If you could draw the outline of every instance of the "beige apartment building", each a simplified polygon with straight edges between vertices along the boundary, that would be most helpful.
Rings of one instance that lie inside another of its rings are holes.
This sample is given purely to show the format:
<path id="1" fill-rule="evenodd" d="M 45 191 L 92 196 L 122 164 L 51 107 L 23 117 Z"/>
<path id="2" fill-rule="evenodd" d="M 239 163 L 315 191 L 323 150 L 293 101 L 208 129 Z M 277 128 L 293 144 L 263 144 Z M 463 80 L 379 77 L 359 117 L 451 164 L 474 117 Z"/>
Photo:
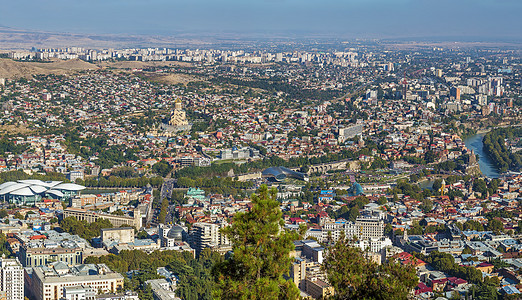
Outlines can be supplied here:
<path id="1" fill-rule="evenodd" d="M 133 227 L 139 230 L 142 226 L 142 218 L 139 209 L 134 209 L 134 216 L 123 216 L 101 213 L 100 212 L 77 208 L 68 208 L 64 210 L 63 217 L 65 218 L 70 216 L 74 217 L 79 220 L 84 220 L 90 223 L 94 222 L 99 219 L 104 219 L 109 220 L 114 227 L 119 227 L 125 225 Z"/>
<path id="2" fill-rule="evenodd" d="M 64 288 L 71 287 L 88 286 L 95 291 L 103 293 L 113 293 L 124 287 L 124 279 L 122 275 L 109 269 L 106 265 L 102 264 L 94 265 L 82 265 L 68 268 L 62 263 L 58 263 L 47 267 L 36 267 L 32 269 L 31 282 L 29 286 L 33 298 L 37 300 L 60 300 L 64 295 Z"/>

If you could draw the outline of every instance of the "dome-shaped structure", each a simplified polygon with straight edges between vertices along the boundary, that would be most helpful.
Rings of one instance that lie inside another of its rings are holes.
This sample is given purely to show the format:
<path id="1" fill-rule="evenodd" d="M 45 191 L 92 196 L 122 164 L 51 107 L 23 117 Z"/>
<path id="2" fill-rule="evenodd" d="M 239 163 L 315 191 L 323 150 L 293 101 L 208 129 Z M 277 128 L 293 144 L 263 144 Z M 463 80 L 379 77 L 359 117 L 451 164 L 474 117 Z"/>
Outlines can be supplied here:
<path id="1" fill-rule="evenodd" d="M 351 196 L 358 196 L 364 194 L 364 192 L 362 186 L 358 183 L 356 182 L 355 181 L 348 191 L 348 195 Z"/>
<path id="2" fill-rule="evenodd" d="M 359 195 L 363 194 L 363 189 L 361 185 L 359 183 L 355 182 L 353 185 L 355 190 L 355 195 Z"/>
<path id="3" fill-rule="evenodd" d="M 181 241 L 183 236 L 183 228 L 179 226 L 173 226 L 169 231 L 167 235 L 168 238 L 170 238 Z"/>
<path id="4" fill-rule="evenodd" d="M 35 179 L 28 179 L 26 180 L 19 180 L 15 182 L 7 182 L 0 184 L 0 198 L 11 203 L 19 204 L 32 205 L 41 201 L 42 197 L 48 197 L 60 199 L 68 199 L 78 194 L 82 190 L 86 187 L 77 184 L 69 183 L 64 183 L 61 181 L 43 181 Z"/>
<path id="5" fill-rule="evenodd" d="M 270 179 L 268 180 L 279 182 L 283 181 L 287 178 L 293 178 L 301 180 L 308 181 L 308 178 L 306 174 L 300 172 L 294 171 L 285 167 L 279 166 L 281 167 L 272 167 L 265 169 L 262 173 L 262 177 L 265 178 Z"/>

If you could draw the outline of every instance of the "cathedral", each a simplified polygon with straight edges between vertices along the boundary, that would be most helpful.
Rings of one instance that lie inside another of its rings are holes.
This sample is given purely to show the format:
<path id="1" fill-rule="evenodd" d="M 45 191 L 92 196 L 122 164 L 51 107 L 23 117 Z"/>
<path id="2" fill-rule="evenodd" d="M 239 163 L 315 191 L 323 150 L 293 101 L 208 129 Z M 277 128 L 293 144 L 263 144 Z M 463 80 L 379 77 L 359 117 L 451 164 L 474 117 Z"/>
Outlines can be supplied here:
<path id="1" fill-rule="evenodd" d="M 173 136 L 178 132 L 186 131 L 190 131 L 192 125 L 188 121 L 186 117 L 186 113 L 183 109 L 181 99 L 176 99 L 174 109 L 170 116 L 168 123 L 161 123 L 159 132 L 155 130 L 150 132 L 151 135 Z"/>
<path id="2" fill-rule="evenodd" d="M 169 122 L 169 125 L 172 126 L 178 127 L 179 126 L 186 126 L 188 125 L 188 121 L 186 119 L 186 112 L 183 110 L 181 100 L 178 98 L 175 102 L 175 106 L 174 110 L 171 115 Z"/>

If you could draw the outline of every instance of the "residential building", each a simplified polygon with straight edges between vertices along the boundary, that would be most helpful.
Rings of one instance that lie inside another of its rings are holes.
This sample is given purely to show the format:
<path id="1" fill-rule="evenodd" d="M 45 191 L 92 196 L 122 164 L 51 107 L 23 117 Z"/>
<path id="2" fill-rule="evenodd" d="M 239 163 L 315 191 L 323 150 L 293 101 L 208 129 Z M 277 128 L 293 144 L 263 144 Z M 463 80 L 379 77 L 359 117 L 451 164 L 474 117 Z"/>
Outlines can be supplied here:
<path id="1" fill-rule="evenodd" d="M 7 259 L 3 256 L 0 260 L 0 299 L 2 299 L 2 294 L 6 299 L 13 300 L 24 300 L 24 273 L 21 263 L 16 259 Z"/>
<path id="2" fill-rule="evenodd" d="M 210 248 L 217 249 L 223 246 L 229 246 L 230 244 L 229 240 L 224 235 L 220 233 L 220 228 L 224 226 L 222 224 L 206 223 L 195 223 L 192 228 L 190 237 L 191 245 L 199 254 L 204 248 Z"/>
<path id="3" fill-rule="evenodd" d="M 58 262 L 47 266 L 35 267 L 28 271 L 29 273 L 27 285 L 30 287 L 30 292 L 34 299 L 39 300 L 59 300 L 67 294 L 67 288 L 70 294 L 82 294 L 86 297 L 91 294 L 86 288 L 84 294 L 81 287 L 88 287 L 96 292 L 109 293 L 113 293 L 123 288 L 124 279 L 122 275 L 111 270 L 104 264 L 93 265 L 95 264 L 86 264 L 73 267 L 69 267 L 62 263 Z M 75 287 L 74 290 L 69 288 Z"/>

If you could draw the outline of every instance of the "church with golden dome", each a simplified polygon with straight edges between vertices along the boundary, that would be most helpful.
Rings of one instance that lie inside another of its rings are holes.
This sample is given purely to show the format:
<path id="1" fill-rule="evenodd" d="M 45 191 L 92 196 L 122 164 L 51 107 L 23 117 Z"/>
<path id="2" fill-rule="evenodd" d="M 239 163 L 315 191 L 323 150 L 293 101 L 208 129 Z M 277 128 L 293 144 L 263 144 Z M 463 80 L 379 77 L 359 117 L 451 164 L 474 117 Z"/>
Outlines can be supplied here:
<path id="1" fill-rule="evenodd" d="M 169 123 L 170 126 L 176 126 L 174 127 L 183 126 L 187 126 L 188 122 L 186 118 L 186 112 L 183 110 L 181 100 L 178 98 L 175 102 L 175 106 L 170 118 Z"/>
<path id="2" fill-rule="evenodd" d="M 160 125 L 161 133 L 157 131 L 151 131 L 150 133 L 151 135 L 172 136 L 177 132 L 186 131 L 190 131 L 191 127 L 193 127 L 189 123 L 186 117 L 186 113 L 183 109 L 182 102 L 178 97 L 175 102 L 174 106 L 174 110 L 173 110 L 167 123 L 161 123 Z"/>

